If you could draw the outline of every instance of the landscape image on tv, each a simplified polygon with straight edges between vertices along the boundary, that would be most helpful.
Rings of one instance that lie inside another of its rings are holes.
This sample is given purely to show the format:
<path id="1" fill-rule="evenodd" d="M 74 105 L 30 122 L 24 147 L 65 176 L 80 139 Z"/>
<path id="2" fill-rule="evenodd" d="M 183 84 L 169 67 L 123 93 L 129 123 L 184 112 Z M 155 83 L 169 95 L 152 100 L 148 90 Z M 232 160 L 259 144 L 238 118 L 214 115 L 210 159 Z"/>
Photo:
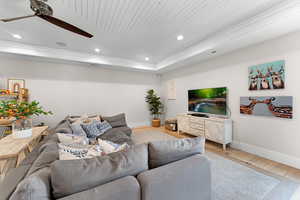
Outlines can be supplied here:
<path id="1" fill-rule="evenodd" d="M 219 88 L 211 88 L 205 89 L 189 90 L 188 93 L 188 108 L 190 112 L 197 112 L 214 114 L 219 115 L 226 115 L 226 103 L 227 89 L 226 87 L 223 87 Z"/>

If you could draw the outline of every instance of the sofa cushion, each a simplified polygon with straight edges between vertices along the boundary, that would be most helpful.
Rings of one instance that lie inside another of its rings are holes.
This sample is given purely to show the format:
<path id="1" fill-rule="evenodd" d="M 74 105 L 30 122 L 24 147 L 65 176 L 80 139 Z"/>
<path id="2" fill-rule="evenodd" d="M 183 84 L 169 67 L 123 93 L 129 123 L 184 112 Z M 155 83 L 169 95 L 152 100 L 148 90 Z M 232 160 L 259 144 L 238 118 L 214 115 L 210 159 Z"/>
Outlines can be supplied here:
<path id="1" fill-rule="evenodd" d="M 51 195 L 50 176 L 50 169 L 48 168 L 44 168 L 25 178 L 23 181 L 20 182 L 15 191 L 12 195 L 10 199 L 11 200 L 48 200 L 52 199 Z"/>
<path id="2" fill-rule="evenodd" d="M 51 132 L 56 133 L 58 132 L 63 133 L 67 133 L 71 134 L 72 132 L 71 126 L 70 125 L 70 121 L 69 123 L 67 116 L 64 120 L 60 121 L 56 127 L 54 128 L 53 129 Z"/>
<path id="3" fill-rule="evenodd" d="M 85 130 L 83 129 L 80 122 L 76 122 L 70 125 L 72 130 L 72 133 L 75 135 L 79 136 L 83 136 L 87 137 Z"/>
<path id="4" fill-rule="evenodd" d="M 128 145 L 132 145 L 133 143 L 131 138 L 127 136 L 124 132 L 117 129 L 118 128 L 115 128 L 111 129 L 106 132 L 98 137 L 99 138 L 103 140 L 108 140 L 115 143 L 120 144 L 127 143 Z"/>
<path id="5" fill-rule="evenodd" d="M 19 183 L 25 176 L 30 167 L 30 165 L 24 165 L 17 168 L 14 168 L 10 170 L 9 171 L 6 175 L 2 182 L 1 180 L 0 183 L 0 200 L 5 200 L 9 199 L 9 198 L 16 188 Z"/>
<path id="6" fill-rule="evenodd" d="M 119 179 L 116 180 L 89 190 L 85 191 L 60 199 L 61 200 L 81 200 L 85 199 L 90 200 L 140 200 L 141 194 L 141 190 L 139 184 L 135 178 L 131 176 L 127 176 L 127 177 Z"/>
<path id="7" fill-rule="evenodd" d="M 141 186 L 142 194 L 141 199 L 146 200 L 212 200 L 211 193 L 211 175 L 210 164 L 208 160 L 205 156 L 198 154 L 157 168 L 150 170 L 144 172 L 138 175 L 137 178 Z M 227 198 L 223 198 L 224 200 L 228 200 Z"/>
<path id="8" fill-rule="evenodd" d="M 97 157 L 89 159 L 75 160 L 64 160 L 56 161 L 52 164 L 51 169 L 51 180 L 53 188 L 53 193 L 55 198 L 59 198 L 67 196 L 76 193 L 81 192 L 123 177 L 128 176 L 134 176 L 148 169 L 148 156 L 147 145 L 143 144 L 144 145 L 139 145 L 129 149 L 104 156 Z"/>
<path id="9" fill-rule="evenodd" d="M 127 127 L 123 126 L 125 127 L 117 127 L 112 129 L 115 130 L 121 131 L 127 135 L 129 137 L 131 137 L 132 133 L 132 129 L 126 126 Z"/>
<path id="10" fill-rule="evenodd" d="M 57 143 L 56 143 L 48 142 L 50 143 L 45 143 L 40 149 L 40 153 L 37 158 L 33 163 L 27 175 L 28 176 L 41 169 L 47 167 L 49 167 L 51 163 L 55 162 L 54 161 L 59 159 L 58 147 Z"/>
<path id="11" fill-rule="evenodd" d="M 155 168 L 172 162 L 177 161 L 196 154 L 203 153 L 204 153 L 205 139 L 206 138 L 198 137 L 196 138 L 177 139 L 173 140 L 159 141 L 150 142 L 148 146 L 149 150 L 149 164 L 150 168 Z"/>
<path id="12" fill-rule="evenodd" d="M 102 119 L 108 122 L 113 128 L 120 127 L 124 127 L 124 126 L 126 127 L 127 126 L 126 122 L 126 118 L 124 113 L 116 115 L 115 116 L 107 117 L 102 117 Z"/>

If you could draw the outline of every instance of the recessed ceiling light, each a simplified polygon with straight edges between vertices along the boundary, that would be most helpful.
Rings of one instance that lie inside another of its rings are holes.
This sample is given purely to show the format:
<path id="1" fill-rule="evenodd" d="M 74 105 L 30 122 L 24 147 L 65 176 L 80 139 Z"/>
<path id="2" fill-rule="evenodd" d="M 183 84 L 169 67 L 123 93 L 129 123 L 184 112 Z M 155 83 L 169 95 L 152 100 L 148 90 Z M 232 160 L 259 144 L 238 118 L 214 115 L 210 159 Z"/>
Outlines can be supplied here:
<path id="1" fill-rule="evenodd" d="M 178 42 L 179 41 L 184 39 L 184 36 L 182 35 L 178 35 L 177 38 Z"/>
<path id="2" fill-rule="evenodd" d="M 149 57 L 145 57 L 145 60 L 148 61 L 151 59 Z"/>
<path id="3" fill-rule="evenodd" d="M 94 50 L 97 54 L 98 53 L 101 51 L 99 48 L 95 48 Z"/>
<path id="4" fill-rule="evenodd" d="M 17 34 L 12 34 L 13 37 L 17 39 L 22 39 L 22 36 Z"/>

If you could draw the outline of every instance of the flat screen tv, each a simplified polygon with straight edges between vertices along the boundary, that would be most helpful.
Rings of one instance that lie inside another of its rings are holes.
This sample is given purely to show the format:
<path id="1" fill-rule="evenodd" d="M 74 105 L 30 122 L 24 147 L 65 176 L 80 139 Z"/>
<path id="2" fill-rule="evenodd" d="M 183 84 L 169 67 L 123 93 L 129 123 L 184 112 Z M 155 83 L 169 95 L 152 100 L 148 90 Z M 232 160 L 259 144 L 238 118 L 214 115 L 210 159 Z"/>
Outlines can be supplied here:
<path id="1" fill-rule="evenodd" d="M 226 98 L 227 100 L 227 88 L 225 87 L 221 87 L 219 88 L 211 88 L 203 89 L 189 90 L 188 93 L 188 109 L 190 112 L 205 113 L 219 115 L 225 115 L 227 114 L 226 110 L 227 106 Z"/>

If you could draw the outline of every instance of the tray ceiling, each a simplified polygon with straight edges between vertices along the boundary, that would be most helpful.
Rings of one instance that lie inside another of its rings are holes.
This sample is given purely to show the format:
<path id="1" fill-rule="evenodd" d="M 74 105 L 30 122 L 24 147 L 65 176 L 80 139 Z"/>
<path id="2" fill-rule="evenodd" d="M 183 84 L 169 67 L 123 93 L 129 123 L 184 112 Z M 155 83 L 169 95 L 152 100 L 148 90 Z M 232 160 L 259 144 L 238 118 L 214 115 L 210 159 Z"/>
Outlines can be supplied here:
<path id="1" fill-rule="evenodd" d="M 300 28 L 299 17 L 300 6 L 298 0 L 207 0 L 49 0 L 48 3 L 54 8 L 54 16 L 73 24 L 92 33 L 95 37 L 91 39 L 84 38 L 56 27 L 37 18 L 31 18 L 9 23 L 0 23 L 0 51 L 4 52 L 63 59 L 90 63 L 139 68 L 149 70 L 156 70 L 178 65 L 198 56 L 208 58 L 212 50 L 217 50 L 218 54 L 293 31 Z M 29 0 L 0 0 L 0 18 L 13 17 L 25 15 L 33 13 L 29 7 Z M 11 34 L 18 34 L 22 36 L 21 40 L 13 38 Z M 179 41 L 175 38 L 179 35 L 183 35 L 184 39 Z M 101 49 L 99 54 L 94 52 L 95 47 Z M 236 46 L 233 41 L 239 39 Z M 282 21 L 282 18 L 287 16 L 286 21 Z M 270 27 L 269 33 L 265 28 Z M 61 42 L 67 45 L 62 47 Z M 149 61 L 144 60 L 148 57 Z"/>

